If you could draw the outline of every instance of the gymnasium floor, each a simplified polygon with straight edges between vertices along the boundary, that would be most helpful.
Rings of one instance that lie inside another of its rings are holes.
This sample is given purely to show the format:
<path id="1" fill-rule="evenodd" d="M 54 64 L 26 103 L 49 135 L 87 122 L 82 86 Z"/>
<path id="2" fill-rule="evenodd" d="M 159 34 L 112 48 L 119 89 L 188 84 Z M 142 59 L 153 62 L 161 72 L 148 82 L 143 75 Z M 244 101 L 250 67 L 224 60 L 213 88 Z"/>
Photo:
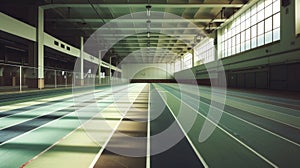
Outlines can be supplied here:
<path id="1" fill-rule="evenodd" d="M 92 92 L 79 92 L 74 94 L 70 91 L 60 91 L 54 94 L 53 91 L 45 91 L 41 94 L 28 93 L 25 97 L 15 95 L 1 95 L 0 120 L 0 167 L 10 168 L 19 167 L 70 167 L 74 168 L 93 167 L 221 167 L 300 167 L 300 99 L 271 96 L 265 94 L 228 90 L 226 95 L 217 89 L 212 99 L 212 90 L 208 87 L 200 87 L 197 92 L 186 88 L 190 85 L 162 84 L 131 84 L 126 86 L 104 87 L 98 87 Z M 203 127 L 207 127 L 209 136 L 202 140 Z M 222 106 L 222 97 L 226 97 L 225 106 Z"/>

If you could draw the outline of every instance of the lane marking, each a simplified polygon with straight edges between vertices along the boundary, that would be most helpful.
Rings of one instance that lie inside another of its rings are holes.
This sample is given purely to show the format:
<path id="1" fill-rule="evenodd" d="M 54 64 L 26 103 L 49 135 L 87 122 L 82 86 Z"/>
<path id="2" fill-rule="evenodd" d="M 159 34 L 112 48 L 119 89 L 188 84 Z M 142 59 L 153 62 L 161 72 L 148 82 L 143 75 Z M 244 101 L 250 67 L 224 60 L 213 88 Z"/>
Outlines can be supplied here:
<path id="1" fill-rule="evenodd" d="M 120 119 L 109 136 L 109 137 L 105 142 L 93 160 L 90 165 L 89 168 L 94 168 L 95 165 L 101 156 L 101 155 L 105 149 L 113 135 L 121 123 L 123 119 L 126 115 L 128 111 L 131 107 L 132 105 L 140 94 L 145 86 L 145 84 L 139 92 L 132 92 L 134 93 L 130 96 L 134 96 L 134 98 L 132 99 L 134 99 L 131 103 L 130 107 L 128 109 L 125 114 L 122 114 Z"/>
<path id="2" fill-rule="evenodd" d="M 265 118 L 273 121 L 287 126 L 292 127 L 299 130 L 300 128 L 298 128 L 298 127 L 284 122 L 273 118 L 270 118 L 264 115 L 258 113 L 254 113 L 248 110 L 249 111 L 243 110 L 244 111 L 248 113 L 256 115 L 262 118 Z M 283 115 L 284 113 L 277 112 L 275 113 Z M 300 117 L 292 116 L 290 117 L 295 118 L 300 118 Z M 173 87 L 175 86 L 168 85 L 171 87 L 175 89 L 177 89 Z M 240 103 L 236 101 L 235 101 L 235 103 Z M 218 103 L 219 103 L 221 102 L 215 101 Z M 233 107 L 232 105 L 229 106 Z M 200 96 L 198 95 L 197 95 L 195 96 Z M 269 111 L 271 112 L 270 109 Z M 193 94 L 192 92 L 191 94 Z M 243 104 L 245 104 L 244 102 Z"/>
<path id="3" fill-rule="evenodd" d="M 66 117 L 74 114 L 75 112 L 76 114 L 76 110 L 74 111 L 69 113 L 58 118 L 54 120 L 50 121 L 43 125 L 41 125 L 31 130 L 19 135 L 12 138 L 0 144 L 0 146 L 4 146 L 3 145 L 12 141 L 16 139 L 26 135 L 36 130 L 44 127 L 54 122 Z M 86 106 L 85 107 L 85 108 L 89 106 L 90 106 L 90 104 Z M 90 93 L 86 93 L 85 95 L 89 94 Z"/>
<path id="4" fill-rule="evenodd" d="M 101 110 L 91 118 L 84 123 L 79 125 L 79 126 L 69 133 L 63 137 L 53 144 L 37 155 L 27 162 L 22 165 L 21 168 L 22 168 L 26 166 L 31 163 L 31 162 L 35 160 L 45 153 L 58 144 L 64 140 L 78 130 L 85 127 L 83 126 L 86 124 L 96 117 L 97 117 L 98 114 L 105 111 L 105 110 L 109 110 L 110 106 L 114 105 L 113 104 L 113 103 L 109 105 L 105 108 Z M 107 93 L 103 95 L 100 96 L 102 96 L 106 95 L 106 97 L 102 97 L 104 98 L 100 100 L 102 100 L 109 99 L 112 95 Z M 99 147 L 100 149 L 101 147 L 100 145 L 96 143 Z M 99 100 L 96 102 L 98 103 L 101 101 Z M 87 107 L 90 105 L 86 106 Z"/>
<path id="5" fill-rule="evenodd" d="M 259 153 L 257 152 L 246 144 L 241 141 L 224 129 L 217 124 L 212 121 L 201 113 L 200 113 L 194 109 L 189 105 L 186 103 L 182 101 L 178 98 L 169 92 L 169 93 L 174 96 L 173 97 L 177 99 L 183 103 L 187 106 L 191 108 L 191 110 L 195 111 L 198 114 L 202 116 L 202 117 L 210 122 L 226 134 L 239 143 L 246 148 L 252 152 L 260 158 L 265 161 L 272 166 L 277 168 L 278 166 L 269 160 Z M 160 85 L 159 87 L 163 89 Z"/>
<path id="6" fill-rule="evenodd" d="M 66 105 L 57 109 L 53 110 L 49 112 L 48 111 L 44 113 L 35 115 L 35 114 L 34 115 L 35 117 L 30 118 L 22 120 L 18 122 L 13 122 L 15 123 L 2 127 L 0 127 L 0 131 L 1 130 L 17 125 L 37 118 L 43 116 L 51 114 L 61 110 L 66 109 L 72 106 L 74 106 L 74 99 L 80 96 L 86 96 L 92 94 L 96 96 L 98 96 L 94 98 L 98 101 L 100 101 L 97 99 L 101 98 L 100 100 L 104 99 L 112 93 L 105 90 L 96 90 L 98 91 L 86 92 L 81 92 L 77 94 L 71 95 L 66 95 L 62 97 L 67 97 L 65 98 L 55 100 L 63 101 L 61 102 L 60 102 L 35 108 L 11 115 L 3 117 L 0 118 L 0 120 L 11 119 L 12 117 L 16 117 L 20 116 L 27 115 L 27 113 L 33 113 L 37 112 L 36 111 L 41 109 L 48 108 L 48 106 L 54 106 L 57 104 L 62 104 L 66 103 Z M 93 98 L 86 100 L 83 103 L 87 102 Z M 51 99 L 53 98 L 48 98 Z"/>
<path id="7" fill-rule="evenodd" d="M 151 122 L 150 117 L 151 117 L 150 114 L 150 103 L 151 97 L 150 99 L 151 84 L 148 84 L 149 89 L 148 90 L 148 117 L 147 132 L 147 153 L 146 164 L 146 168 L 150 168 L 151 151 L 149 150 L 151 149 L 150 146 L 150 122 Z"/>
<path id="8" fill-rule="evenodd" d="M 227 97 L 231 97 L 230 101 L 232 101 L 229 103 L 237 103 L 242 105 L 245 104 L 250 107 L 253 107 L 258 108 L 264 110 L 268 112 L 274 112 L 280 115 L 288 116 L 293 117 L 300 118 L 300 116 L 297 116 L 292 114 L 288 114 L 284 112 L 277 110 L 278 109 L 274 110 L 269 108 L 267 108 L 263 105 L 266 105 L 272 108 L 277 107 L 278 107 L 283 110 L 291 110 L 295 112 L 296 112 L 300 111 L 297 109 L 285 107 L 280 106 L 269 103 L 263 102 L 257 100 L 249 100 L 249 98 L 243 98 L 242 96 L 240 97 L 230 94 L 226 94 Z M 258 106 L 247 103 L 247 102 L 251 101 L 253 103 L 259 103 L 260 105 Z M 200 90 L 205 92 L 207 92 L 202 94 L 205 94 L 210 95 L 211 92 L 206 90 Z M 170 84 L 169 84 L 165 86 L 173 87 L 171 88 L 177 89 L 174 85 Z M 216 93 L 216 95 L 225 95 L 221 93 L 220 93 Z M 188 92 L 190 93 L 196 95 L 192 92 Z M 214 100 L 215 101 L 219 103 L 221 102 Z M 242 102 L 238 101 L 240 100 L 244 101 Z M 199 96 L 198 94 L 197 96 Z M 251 98 L 253 99 L 253 97 Z"/>
<path id="9" fill-rule="evenodd" d="M 56 112 L 62 110 L 70 108 L 73 105 L 67 103 L 64 107 L 60 107 L 57 109 L 53 109 L 49 111 L 49 109 L 47 112 L 43 111 L 46 113 L 41 113 L 37 115 L 34 117 L 26 119 L 23 120 L 18 122 L 13 122 L 15 123 L 2 127 L 0 127 L 0 131 L 7 128 L 18 125 L 19 124 L 38 118 L 42 116 L 48 115 Z M 4 120 L 7 119 L 13 119 L 10 117 L 16 117 L 25 115 L 25 113 L 34 112 L 36 111 L 34 110 L 40 110 L 40 108 L 47 108 L 47 106 L 43 106 L 45 107 L 41 107 L 33 110 L 21 112 L 22 113 L 17 113 L 20 115 L 14 115 L 7 117 L 3 118 Z M 59 104 L 61 103 L 56 103 Z M 51 104 L 54 105 L 56 104 Z"/>
<path id="10" fill-rule="evenodd" d="M 170 112 L 176 121 L 181 130 L 185 137 L 185 139 L 186 137 L 188 141 L 194 151 L 198 158 L 205 168 L 208 168 L 209 167 L 205 160 L 204 159 L 196 148 L 193 143 L 190 139 L 186 132 L 184 130 L 180 123 L 176 117 L 173 113 L 174 113 L 166 101 L 161 94 L 160 91 L 159 92 L 156 88 L 158 87 L 155 87 L 155 88 L 158 92 L 160 96 L 164 102 L 166 106 L 167 106 L 170 111 Z"/>
<path id="11" fill-rule="evenodd" d="M 247 123 L 264 131 L 266 131 L 266 132 L 278 137 L 278 138 L 282 139 L 299 147 L 300 147 L 300 144 L 291 140 L 280 135 L 269 130 L 248 121 L 232 114 L 224 110 L 223 111 L 224 113 L 233 117 L 237 119 Z M 220 110 L 219 108 L 212 106 L 210 106 L 210 104 L 203 102 L 201 102 L 215 109 Z M 188 95 L 185 96 L 191 97 L 190 98 L 195 100 L 198 101 L 198 100 Z M 171 95 L 175 96 L 174 94 Z M 192 108 L 195 110 L 197 109 Z M 175 87 L 174 89 L 176 89 Z M 246 110 L 245 112 L 247 112 Z M 200 113 L 199 111 L 198 113 Z M 261 115 L 260 117 L 262 117 Z M 272 120 L 271 118 L 270 120 Z"/>
<path id="12" fill-rule="evenodd" d="M 43 151 L 28 161 L 21 166 L 20 167 L 20 168 L 24 168 L 25 167 L 38 158 L 48 151 L 55 146 L 64 140 L 76 131 L 81 128 L 82 128 L 82 125 L 79 125 L 78 127 L 63 137 L 56 142 L 54 143 Z"/>

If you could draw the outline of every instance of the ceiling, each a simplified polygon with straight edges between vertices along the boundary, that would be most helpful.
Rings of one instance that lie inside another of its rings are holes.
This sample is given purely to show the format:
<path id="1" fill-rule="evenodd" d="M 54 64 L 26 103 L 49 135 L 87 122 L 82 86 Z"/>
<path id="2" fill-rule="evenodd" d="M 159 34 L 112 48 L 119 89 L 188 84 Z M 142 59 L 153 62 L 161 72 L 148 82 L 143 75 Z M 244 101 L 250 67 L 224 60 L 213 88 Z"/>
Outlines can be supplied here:
<path id="1" fill-rule="evenodd" d="M 27 6 L 31 2 L 37 4 L 45 9 L 45 31 L 77 47 L 80 47 L 80 37 L 83 36 L 85 40 L 86 50 L 97 57 L 99 50 L 107 51 L 103 59 L 108 61 L 110 56 L 114 55 L 113 61 L 119 63 L 120 61 L 132 63 L 168 63 L 190 51 L 193 46 L 206 36 L 213 32 L 235 12 L 248 2 L 248 0 L 47 0 L 39 1 L 29 0 Z M 147 14 L 147 5 L 150 11 L 150 15 Z"/>

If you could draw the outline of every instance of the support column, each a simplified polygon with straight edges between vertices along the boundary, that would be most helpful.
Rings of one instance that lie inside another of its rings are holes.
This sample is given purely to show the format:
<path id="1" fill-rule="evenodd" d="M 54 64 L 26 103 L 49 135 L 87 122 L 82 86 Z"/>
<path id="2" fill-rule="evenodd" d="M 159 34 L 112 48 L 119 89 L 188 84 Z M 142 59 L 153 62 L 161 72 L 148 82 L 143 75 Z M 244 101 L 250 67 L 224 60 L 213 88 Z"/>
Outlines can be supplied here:
<path id="1" fill-rule="evenodd" d="M 101 85 L 101 71 L 102 57 L 102 52 L 100 49 L 99 53 L 99 57 L 98 55 L 99 60 L 98 69 L 98 73 L 99 85 Z"/>
<path id="2" fill-rule="evenodd" d="M 175 69 L 176 63 L 174 61 L 173 66 L 173 76 L 175 76 L 174 73 L 175 75 L 175 71 L 176 67 Z"/>
<path id="3" fill-rule="evenodd" d="M 112 63 L 111 65 L 112 60 L 111 62 L 112 57 L 110 55 L 109 64 L 109 81 L 111 84 L 111 77 L 112 79 L 111 71 L 111 67 Z"/>
<path id="4" fill-rule="evenodd" d="M 84 84 L 84 39 L 82 36 L 80 39 L 80 86 L 83 86 Z"/>
<path id="5" fill-rule="evenodd" d="M 196 66 L 195 65 L 195 53 L 194 49 L 191 50 L 192 56 L 192 67 Z"/>
<path id="6" fill-rule="evenodd" d="M 19 91 L 22 92 L 22 66 L 20 66 L 19 69 L 19 81 L 20 83 L 19 88 L 20 86 Z"/>
<path id="7" fill-rule="evenodd" d="M 38 7 L 38 19 L 37 36 L 37 42 L 38 66 L 38 87 L 39 89 L 43 89 L 44 87 L 44 9 L 40 7 Z"/>
<path id="8" fill-rule="evenodd" d="M 183 58 L 180 58 L 180 71 L 184 70 L 183 69 Z"/>

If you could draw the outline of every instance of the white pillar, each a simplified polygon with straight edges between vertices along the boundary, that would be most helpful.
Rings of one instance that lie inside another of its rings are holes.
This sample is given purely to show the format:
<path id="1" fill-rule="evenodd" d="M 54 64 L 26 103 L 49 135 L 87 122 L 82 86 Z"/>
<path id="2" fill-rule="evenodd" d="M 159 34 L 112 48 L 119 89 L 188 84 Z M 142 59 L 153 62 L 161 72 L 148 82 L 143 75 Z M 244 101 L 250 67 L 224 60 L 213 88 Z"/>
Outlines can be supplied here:
<path id="1" fill-rule="evenodd" d="M 55 69 L 54 71 L 54 85 L 56 89 L 57 87 L 57 74 Z"/>
<path id="2" fill-rule="evenodd" d="M 80 39 L 80 85 L 83 86 L 84 84 L 84 39 L 82 36 Z"/>
<path id="3" fill-rule="evenodd" d="M 183 66 L 184 68 L 183 63 L 183 58 L 184 57 L 180 58 L 180 71 L 183 70 Z"/>
<path id="4" fill-rule="evenodd" d="M 165 68 L 166 74 L 166 80 L 168 78 L 168 74 L 169 70 L 168 67 L 168 63 L 166 63 L 166 70 Z"/>
<path id="5" fill-rule="evenodd" d="M 111 76 L 112 78 L 111 73 L 111 67 L 112 65 L 111 64 L 112 60 L 111 62 L 112 57 L 110 57 L 109 62 L 109 81 L 111 84 Z"/>
<path id="6" fill-rule="evenodd" d="M 100 49 L 99 54 L 99 60 L 98 69 L 98 73 L 99 77 L 98 75 L 99 82 L 99 85 L 101 85 L 101 71 L 102 57 L 102 52 Z"/>
<path id="7" fill-rule="evenodd" d="M 196 66 L 195 65 L 195 52 L 193 48 L 191 52 L 192 54 L 192 67 Z"/>
<path id="8" fill-rule="evenodd" d="M 22 66 L 20 66 L 19 69 L 20 73 L 19 71 L 19 76 L 20 88 L 20 92 L 22 92 Z"/>
<path id="9" fill-rule="evenodd" d="M 40 7 L 38 7 L 38 21 L 37 34 L 37 38 L 38 62 L 38 88 L 40 89 L 44 88 L 44 9 Z"/>
<path id="10" fill-rule="evenodd" d="M 175 61 L 173 64 L 173 75 L 174 77 L 175 69 Z"/>

